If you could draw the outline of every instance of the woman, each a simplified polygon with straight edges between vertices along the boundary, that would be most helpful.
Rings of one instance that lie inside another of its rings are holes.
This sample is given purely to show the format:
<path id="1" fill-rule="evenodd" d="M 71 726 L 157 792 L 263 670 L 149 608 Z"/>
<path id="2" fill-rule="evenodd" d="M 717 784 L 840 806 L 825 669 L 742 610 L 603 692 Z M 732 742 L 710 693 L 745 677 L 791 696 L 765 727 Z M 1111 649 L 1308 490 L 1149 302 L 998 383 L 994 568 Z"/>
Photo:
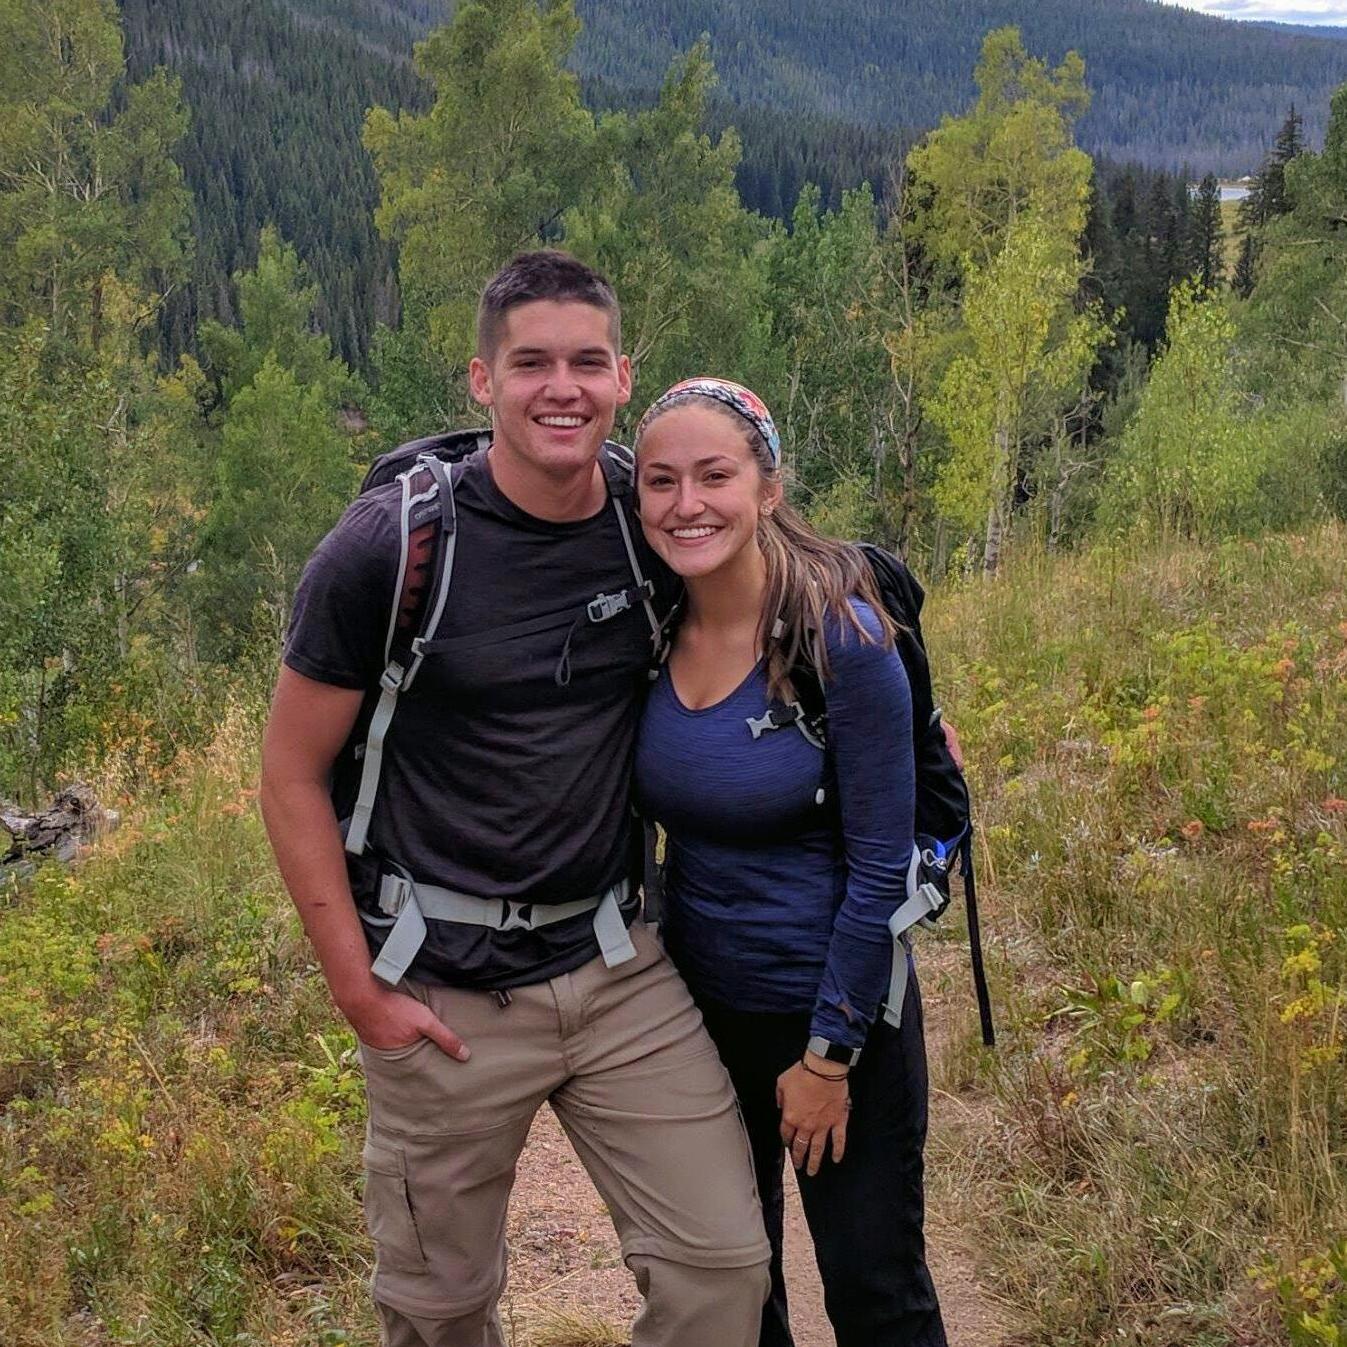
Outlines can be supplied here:
<path id="1" fill-rule="evenodd" d="M 801 1194 L 839 1347 L 943 1347 L 947 1339 L 924 1256 L 922 1174 L 927 1084 L 919 992 L 910 976 L 899 1028 L 878 1013 L 892 970 L 893 944 L 886 922 L 902 897 L 912 842 L 914 781 L 908 684 L 865 560 L 851 548 L 816 534 L 783 500 L 779 438 L 766 406 L 749 390 L 722 380 L 695 379 L 674 386 L 653 403 L 637 431 L 637 484 L 645 536 L 687 586 L 682 618 L 646 709 L 637 748 L 637 786 L 645 811 L 667 830 L 665 941 L 694 993 L 740 1097 L 773 1252 L 773 1294 L 764 1310 L 761 1347 L 791 1347 L 781 1260 L 784 1150 L 800 1172 Z M 825 691 L 827 750 L 800 724 L 773 725 L 765 712 L 797 701 L 790 673 L 810 667 Z"/>

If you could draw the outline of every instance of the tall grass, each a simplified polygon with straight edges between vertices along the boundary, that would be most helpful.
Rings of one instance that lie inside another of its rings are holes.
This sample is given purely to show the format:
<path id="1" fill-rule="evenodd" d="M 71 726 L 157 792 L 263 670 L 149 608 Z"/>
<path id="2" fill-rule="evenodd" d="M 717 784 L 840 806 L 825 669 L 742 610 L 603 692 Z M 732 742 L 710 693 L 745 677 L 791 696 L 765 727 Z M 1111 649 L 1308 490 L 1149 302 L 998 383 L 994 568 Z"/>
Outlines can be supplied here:
<path id="1" fill-rule="evenodd" d="M 987 1248 L 1003 1294 L 1019 1310 L 1024 1342 L 1069 1347 L 1120 1344 L 1347 1343 L 1347 938 L 1347 535 L 1330 527 L 1312 536 L 1139 556 L 1120 550 L 1062 559 L 1022 556 L 1003 577 L 939 596 L 927 624 L 946 704 L 968 747 L 1001 962 L 1002 1049 L 994 1058 L 956 1053 L 963 1080 L 989 1092 L 988 1122 L 940 1156 L 956 1177 L 954 1197 L 989 1236 Z"/>
<path id="2" fill-rule="evenodd" d="M 361 1284 L 368 1265 L 358 1205 L 358 1136 L 364 1103 L 349 1035 L 335 1027 L 324 989 L 277 883 L 253 803 L 260 708 L 235 705 L 207 751 L 186 756 L 162 793 L 132 809 L 130 820 L 74 872 L 51 866 L 0 906 L 0 1339 L 8 1347 L 116 1342 L 156 1344 L 374 1342 Z"/>

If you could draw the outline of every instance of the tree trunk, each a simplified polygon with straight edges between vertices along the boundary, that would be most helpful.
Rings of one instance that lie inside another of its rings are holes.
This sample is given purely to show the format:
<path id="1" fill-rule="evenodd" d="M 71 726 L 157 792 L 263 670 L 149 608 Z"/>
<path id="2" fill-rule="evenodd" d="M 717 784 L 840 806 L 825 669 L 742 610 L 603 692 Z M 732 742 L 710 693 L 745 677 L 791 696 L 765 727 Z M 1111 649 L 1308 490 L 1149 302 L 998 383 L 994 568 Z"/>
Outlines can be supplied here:
<path id="1" fill-rule="evenodd" d="M 1010 513 L 1010 494 L 1013 489 L 1013 474 L 1011 470 L 1009 428 L 1003 423 L 996 426 L 996 449 L 993 472 L 992 497 L 989 506 L 984 557 L 984 572 L 989 575 L 995 574 L 999 565 L 1003 544 L 1005 527 Z"/>

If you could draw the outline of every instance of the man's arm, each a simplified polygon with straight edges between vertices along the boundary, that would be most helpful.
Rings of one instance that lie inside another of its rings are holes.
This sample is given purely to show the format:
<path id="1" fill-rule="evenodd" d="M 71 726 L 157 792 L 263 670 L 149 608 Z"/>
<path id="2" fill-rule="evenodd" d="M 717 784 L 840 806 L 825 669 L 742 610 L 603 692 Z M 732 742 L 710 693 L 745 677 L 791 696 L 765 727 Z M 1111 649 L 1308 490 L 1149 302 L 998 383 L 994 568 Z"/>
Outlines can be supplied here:
<path id="1" fill-rule="evenodd" d="M 362 1041 L 377 1049 L 396 1049 L 428 1036 L 449 1056 L 466 1061 L 469 1048 L 420 1001 L 386 987 L 372 974 L 369 950 L 349 888 L 342 840 L 328 789 L 328 774 L 359 713 L 363 692 L 317 682 L 283 666 L 276 688 L 264 739 L 260 801 L 266 826 L 284 880 L 318 958 L 334 1001 Z"/>

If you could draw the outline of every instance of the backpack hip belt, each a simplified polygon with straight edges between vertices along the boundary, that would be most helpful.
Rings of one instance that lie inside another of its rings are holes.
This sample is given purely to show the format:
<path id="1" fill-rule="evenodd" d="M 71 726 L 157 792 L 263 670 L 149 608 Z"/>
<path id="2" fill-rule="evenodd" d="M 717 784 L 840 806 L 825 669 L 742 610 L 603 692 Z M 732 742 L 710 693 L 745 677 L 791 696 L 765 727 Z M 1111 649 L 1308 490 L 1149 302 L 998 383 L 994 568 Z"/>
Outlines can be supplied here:
<path id="1" fill-rule="evenodd" d="M 376 900 L 386 920 L 362 912 L 362 918 L 372 925 L 392 925 L 371 971 L 388 985 L 395 985 L 403 978 L 427 937 L 427 918 L 507 931 L 517 929 L 533 930 L 593 911 L 593 929 L 606 967 L 613 968 L 637 956 L 620 909 L 630 890 L 626 878 L 598 894 L 556 905 L 520 903 L 504 899 L 485 899 L 443 887 L 417 883 L 399 874 L 382 875 Z"/>

